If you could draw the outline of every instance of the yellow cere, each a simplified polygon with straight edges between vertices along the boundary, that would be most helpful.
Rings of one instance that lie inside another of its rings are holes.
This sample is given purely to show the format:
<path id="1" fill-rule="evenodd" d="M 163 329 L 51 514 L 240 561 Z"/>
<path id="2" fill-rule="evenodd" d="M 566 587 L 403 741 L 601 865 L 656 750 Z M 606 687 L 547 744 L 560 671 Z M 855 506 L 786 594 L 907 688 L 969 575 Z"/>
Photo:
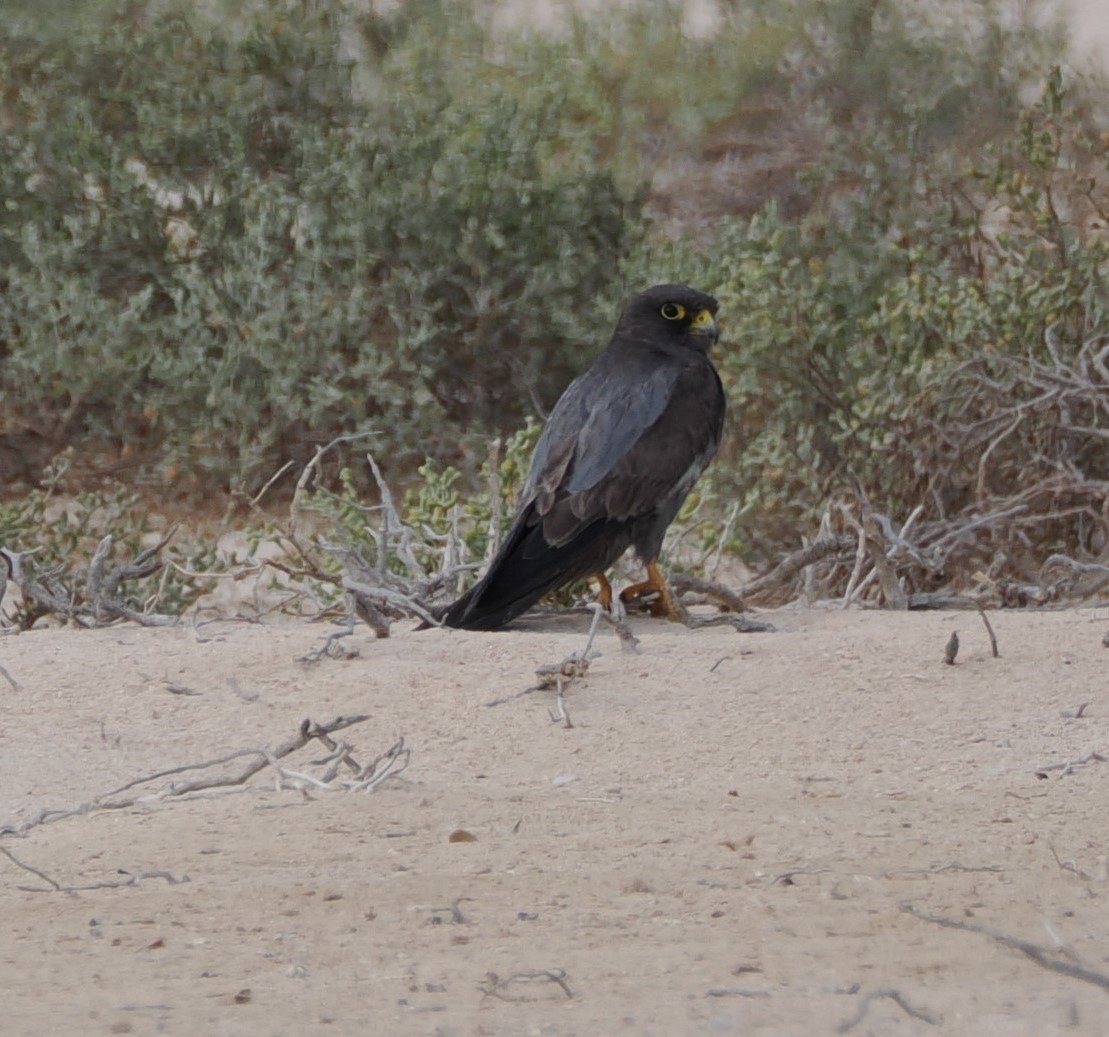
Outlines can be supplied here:
<path id="1" fill-rule="evenodd" d="M 714 319 L 710 310 L 706 309 L 702 309 L 697 313 L 692 322 L 692 327 L 701 328 L 710 326 L 714 323 Z"/>

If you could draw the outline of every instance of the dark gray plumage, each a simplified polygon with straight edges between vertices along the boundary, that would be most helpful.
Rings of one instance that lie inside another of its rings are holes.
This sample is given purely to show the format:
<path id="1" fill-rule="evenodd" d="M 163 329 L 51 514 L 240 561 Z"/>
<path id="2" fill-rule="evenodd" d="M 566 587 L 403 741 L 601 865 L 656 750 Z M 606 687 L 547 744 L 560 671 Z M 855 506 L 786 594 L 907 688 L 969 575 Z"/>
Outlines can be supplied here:
<path id="1" fill-rule="evenodd" d="M 588 370 L 571 383 L 553 409 L 541 435 L 513 525 L 483 578 L 449 607 L 441 618 L 445 626 L 488 630 L 503 627 L 546 594 L 578 578 L 594 575 L 602 580 L 602 599 L 610 597 L 604 573 L 631 545 L 648 568 L 649 581 L 626 592 L 657 591 L 663 612 L 675 619 L 675 607 L 656 563 L 665 531 L 719 446 L 725 411 L 724 392 L 708 351 L 717 338 L 715 298 L 682 285 L 659 285 L 635 296 L 624 312 L 607 347 Z"/>

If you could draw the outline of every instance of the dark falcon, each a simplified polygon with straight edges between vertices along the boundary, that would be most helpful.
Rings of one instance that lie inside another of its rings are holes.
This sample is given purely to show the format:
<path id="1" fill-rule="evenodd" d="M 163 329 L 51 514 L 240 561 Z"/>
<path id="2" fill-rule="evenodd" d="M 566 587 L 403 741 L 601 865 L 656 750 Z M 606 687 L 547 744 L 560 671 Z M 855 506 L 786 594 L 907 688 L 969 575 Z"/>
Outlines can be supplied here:
<path id="1" fill-rule="evenodd" d="M 609 344 L 587 371 L 572 382 L 555 405 L 539 439 L 516 516 L 504 542 L 483 578 L 451 605 L 441 617 L 445 626 L 476 630 L 496 630 L 513 620 L 546 594 L 586 575 L 600 580 L 602 604 L 612 607 L 611 588 L 604 573 L 631 545 L 646 566 L 648 579 L 622 592 L 625 601 L 657 593 L 651 611 L 677 619 L 678 613 L 657 561 L 664 533 L 720 444 L 726 404 L 720 380 L 708 354 L 717 337 L 715 298 L 685 286 L 669 284 L 653 287 L 633 298 L 622 315 Z"/>

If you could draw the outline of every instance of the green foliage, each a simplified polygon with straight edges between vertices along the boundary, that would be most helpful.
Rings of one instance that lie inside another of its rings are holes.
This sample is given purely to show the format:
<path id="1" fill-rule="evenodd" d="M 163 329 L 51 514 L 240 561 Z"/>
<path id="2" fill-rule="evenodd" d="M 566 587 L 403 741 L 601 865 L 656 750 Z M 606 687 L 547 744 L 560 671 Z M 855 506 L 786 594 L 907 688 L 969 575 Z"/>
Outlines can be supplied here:
<path id="1" fill-rule="evenodd" d="M 450 466 L 441 469 L 429 461 L 419 469 L 420 482 L 407 492 L 405 521 L 436 537 L 443 537 L 462 520 L 463 541 L 470 556 L 481 559 L 488 553 L 490 525 L 494 517 L 494 493 L 496 514 L 501 519 L 500 532 L 506 531 L 529 470 L 531 456 L 542 426 L 530 418 L 526 424 L 503 443 L 497 440 L 479 471 L 481 491 L 463 496 L 460 491 L 461 471 Z"/>
<path id="2" fill-rule="evenodd" d="M 152 527 L 150 512 L 137 495 L 120 486 L 84 491 L 73 497 L 58 492 L 73 454 L 71 449 L 58 457 L 45 473 L 42 485 L 15 502 L 0 505 L 0 546 L 15 555 L 26 552 L 23 567 L 76 605 L 83 599 L 88 564 L 103 537 L 113 536 L 113 559 L 118 562 L 134 558 L 157 542 L 163 534 Z M 172 615 L 181 612 L 212 586 L 212 581 L 184 575 L 190 572 L 219 572 L 223 567 L 213 547 L 195 543 L 167 547 L 166 556 L 177 565 L 168 566 L 147 577 L 126 582 L 126 604 L 140 612 L 149 606 Z M 9 618 L 15 625 L 27 627 L 46 612 L 25 597 Z"/>
<path id="3" fill-rule="evenodd" d="M 332 528 L 328 538 L 357 553 L 367 567 L 413 578 L 412 560 L 420 574 L 431 574 L 460 565 L 480 563 L 489 556 L 493 535 L 500 536 L 506 531 L 524 483 L 541 426 L 529 418 L 524 427 L 502 442 L 496 439 L 478 473 L 483 490 L 463 494 L 463 473 L 451 465 L 441 466 L 430 460 L 418 468 L 418 481 L 404 493 L 403 507 L 397 509 L 387 488 L 377 484 L 383 501 L 375 505 L 366 505 L 357 479 L 349 467 L 340 470 L 338 492 L 318 488 L 305 500 L 305 506 L 326 516 Z M 333 572 L 340 571 L 335 557 L 320 560 L 321 567 Z M 398 554 L 398 541 L 405 543 Z"/>
<path id="4" fill-rule="evenodd" d="M 891 170 L 888 133 L 878 127 L 861 140 L 870 157 L 836 211 L 815 210 L 797 224 L 788 224 L 772 208 L 749 221 L 729 221 L 719 228 L 710 284 L 715 283 L 727 318 L 727 339 L 720 360 L 734 412 L 727 464 L 716 467 L 714 481 L 736 495 L 756 553 L 773 557 L 801 531 L 813 528 L 830 495 L 857 482 L 888 513 L 905 516 L 920 503 L 933 516 L 945 517 L 973 505 L 984 509 L 1070 463 L 1076 478 L 1106 479 L 1096 432 L 1065 436 L 1062 451 L 1033 450 L 1024 436 L 1003 445 L 996 461 L 1018 452 L 1003 481 L 985 488 L 977 477 L 980 452 L 990 444 L 975 432 L 1041 390 L 1022 392 L 1019 378 L 1008 401 L 987 390 L 1015 364 L 1048 359 L 1044 342 L 1049 327 L 1062 343 L 1061 367 L 1090 339 L 1107 335 L 1106 240 L 1096 229 L 1106 208 L 1103 145 L 1095 167 L 1089 159 L 1100 150 L 1080 111 L 1067 113 L 1060 75 L 1051 73 L 1040 101 L 1020 113 L 1015 131 L 961 172 L 940 161 L 916 169 L 908 184 Z M 1044 411 L 1032 438 L 1047 438 L 1064 415 Z M 1084 398 L 1076 386 L 1073 407 L 1093 409 L 1099 387 L 1091 380 Z"/>
<path id="5" fill-rule="evenodd" d="M 480 441 L 509 433 L 552 400 L 597 351 L 626 292 L 659 280 L 688 280 L 720 295 L 726 334 L 719 359 L 732 402 L 731 436 L 685 523 L 716 513 L 734 515 L 736 533 L 704 533 L 705 543 L 769 562 L 813 527 L 829 497 L 854 481 L 893 515 L 925 503 L 939 515 L 970 506 L 981 495 L 968 416 L 990 428 L 985 383 L 1044 357 L 1047 326 L 1071 352 L 1105 333 L 1104 263 L 1105 143 L 1092 129 L 1101 86 L 1050 76 L 1039 104 L 1021 105 L 1022 92 L 1063 55 L 1059 36 L 1036 4 L 1011 8 L 986 0 L 932 7 L 895 0 L 754 0 L 725 6 L 714 32 L 689 32 L 684 5 L 656 0 L 568 19 L 554 32 L 503 29 L 486 6 L 461 0 L 412 0 L 385 16 L 336 4 L 215 0 L 205 6 L 69 3 L 63 32 L 51 6 L 11 0 L 0 33 L 0 461 L 18 436 L 140 458 L 147 485 L 196 495 L 260 485 L 286 458 L 306 462 L 319 442 L 367 428 L 383 434 L 389 479 L 419 473 L 402 518 L 429 536 L 421 563 L 434 568 L 438 542 L 477 562 L 485 555 L 493 509 Z M 359 505 L 372 483 L 346 452 L 338 491 L 319 500 L 351 541 L 373 549 L 373 514 Z M 499 492 L 506 519 L 536 430 L 507 445 Z M 1095 453 L 1070 435 L 1055 438 L 1082 459 Z M 1042 429 L 1005 447 L 1048 442 Z"/>
<path id="6" fill-rule="evenodd" d="M 440 71 L 449 17 L 434 4 L 424 18 L 397 15 L 383 53 L 361 55 L 362 83 L 346 53 L 353 25 L 334 10 L 274 2 L 262 6 L 237 37 L 182 14 L 140 25 L 109 21 L 76 42 L 8 38 L 6 76 L 15 99 L 0 154 L 0 281 L 6 294 L 0 325 L 4 406 L 58 441 L 81 433 L 164 450 L 163 475 L 204 488 L 218 480 L 255 481 L 290 454 L 305 457 L 311 443 L 354 428 L 388 429 L 397 454 L 458 451 L 458 429 L 487 430 L 522 420 L 530 395 L 547 398 L 546 379 L 563 380 L 580 364 L 624 250 L 632 207 L 607 173 L 569 154 L 545 163 L 545 143 L 560 136 L 562 116 L 555 96 L 526 97 L 494 79 L 476 79 L 461 93 Z"/>

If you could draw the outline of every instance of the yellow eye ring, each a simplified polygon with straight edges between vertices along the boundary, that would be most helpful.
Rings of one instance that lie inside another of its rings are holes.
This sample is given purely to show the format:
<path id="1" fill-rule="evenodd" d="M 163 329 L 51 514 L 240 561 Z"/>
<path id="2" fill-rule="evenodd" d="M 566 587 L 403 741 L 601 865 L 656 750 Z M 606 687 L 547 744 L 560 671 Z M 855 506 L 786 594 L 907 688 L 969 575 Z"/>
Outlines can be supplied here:
<path id="1" fill-rule="evenodd" d="M 670 321 L 679 320 L 685 317 L 686 313 L 686 309 L 682 305 L 673 303 L 666 303 L 660 309 L 660 313 L 663 318 Z"/>

